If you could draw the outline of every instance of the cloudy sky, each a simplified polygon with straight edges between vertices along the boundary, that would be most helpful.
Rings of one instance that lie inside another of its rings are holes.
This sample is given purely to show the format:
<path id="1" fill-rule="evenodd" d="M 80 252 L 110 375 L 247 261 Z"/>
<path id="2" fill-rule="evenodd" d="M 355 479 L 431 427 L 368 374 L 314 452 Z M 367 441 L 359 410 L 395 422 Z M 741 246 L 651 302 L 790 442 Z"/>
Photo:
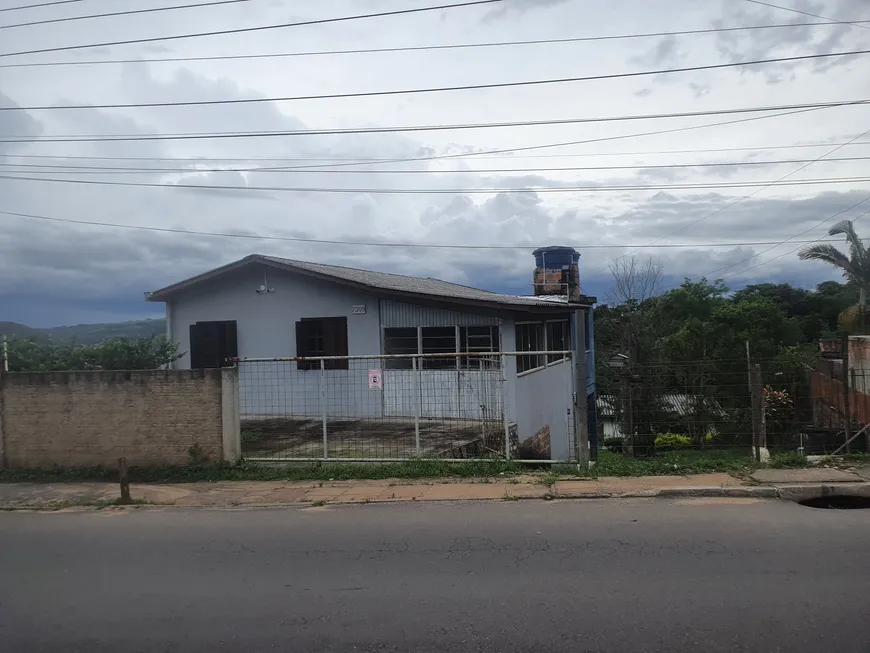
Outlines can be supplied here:
<path id="1" fill-rule="evenodd" d="M 3 11 L 38 0 L 0 0 L 0 131 L 0 318 L 41 326 L 159 316 L 161 307 L 144 303 L 143 293 L 254 252 L 440 278 L 511 293 L 531 294 L 532 248 L 556 243 L 582 247 L 581 274 L 586 292 L 606 296 L 609 261 L 621 256 L 655 257 L 664 264 L 667 286 L 687 276 L 725 277 L 731 288 L 762 281 L 787 281 L 808 287 L 837 275 L 822 265 L 799 262 L 792 241 L 820 238 L 834 222 L 870 211 L 870 182 L 821 183 L 817 180 L 870 177 L 870 106 L 838 106 L 796 113 L 779 111 L 666 118 L 429 131 L 170 139 L 165 136 L 311 130 L 342 130 L 625 117 L 870 99 L 870 54 L 731 68 L 513 87 L 381 96 L 185 106 L 98 108 L 104 106 L 340 94 L 596 76 L 868 49 L 870 28 L 845 24 L 524 45 L 200 60 L 190 58 L 300 53 L 596 37 L 820 21 L 804 15 L 738 0 L 507 0 L 487 5 L 235 34 L 15 55 L 9 53 L 269 25 L 456 3 L 463 0 L 253 0 L 169 11 L 11 27 L 58 18 L 201 3 L 215 0 L 85 0 L 25 10 Z M 870 20 L 867 0 L 780 0 L 775 3 L 842 21 Z M 497 249 L 433 249 L 291 242 L 293 238 L 338 241 L 501 246 Z M 77 224 L 69 221 L 267 237 L 286 240 L 238 238 Z M 163 136 L 158 140 L 104 140 L 138 136 Z M 765 187 L 766 182 L 815 182 Z"/>

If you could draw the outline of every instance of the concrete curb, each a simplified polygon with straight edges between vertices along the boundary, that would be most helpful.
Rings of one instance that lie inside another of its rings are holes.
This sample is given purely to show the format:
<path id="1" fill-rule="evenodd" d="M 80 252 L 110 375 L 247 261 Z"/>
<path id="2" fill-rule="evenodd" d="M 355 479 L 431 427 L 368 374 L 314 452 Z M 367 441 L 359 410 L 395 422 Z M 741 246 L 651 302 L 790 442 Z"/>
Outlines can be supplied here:
<path id="1" fill-rule="evenodd" d="M 309 507 L 367 504 L 475 501 L 562 500 L 641 498 L 742 498 L 775 499 L 797 502 L 823 496 L 853 496 L 870 497 L 870 482 L 829 484 L 831 483 L 742 486 L 680 486 L 619 492 L 596 491 L 592 492 L 556 492 L 552 489 L 537 494 L 478 497 L 448 497 L 428 499 L 389 498 L 367 499 L 344 501 L 340 499 L 308 500 L 284 502 L 232 502 L 225 504 L 196 505 L 172 502 L 159 502 L 128 506 L 104 506 L 99 508 L 85 504 L 54 505 L 50 502 L 43 503 L 0 505 L 2 511 L 57 511 L 112 509 L 189 508 L 227 509 Z"/>
<path id="2" fill-rule="evenodd" d="M 777 489 L 769 486 L 724 487 L 716 486 L 690 486 L 685 487 L 659 488 L 661 489 L 616 493 L 558 493 L 553 496 L 557 499 L 590 499 L 613 498 L 680 498 L 705 497 L 736 498 L 740 497 L 747 498 L 751 497 L 758 498 L 778 498 Z"/>
<path id="3" fill-rule="evenodd" d="M 804 484 L 749 486 L 733 486 L 725 487 L 713 486 L 675 487 L 653 490 L 622 493 L 560 493 L 553 496 L 558 499 L 645 498 L 653 497 L 668 498 L 716 497 L 729 498 L 754 498 L 779 499 L 796 502 L 820 496 L 861 496 L 870 497 L 870 482 L 862 483 Z"/>

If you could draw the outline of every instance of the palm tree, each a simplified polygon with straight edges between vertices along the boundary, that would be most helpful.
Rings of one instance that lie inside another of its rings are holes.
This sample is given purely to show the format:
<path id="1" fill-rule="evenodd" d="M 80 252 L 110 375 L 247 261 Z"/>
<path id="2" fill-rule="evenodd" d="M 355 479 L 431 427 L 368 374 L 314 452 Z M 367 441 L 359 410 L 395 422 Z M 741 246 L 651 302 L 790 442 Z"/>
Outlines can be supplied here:
<path id="1" fill-rule="evenodd" d="M 861 333 L 865 332 L 865 319 L 867 296 L 867 292 L 870 287 L 870 254 L 855 230 L 852 220 L 843 220 L 832 227 L 828 232 L 830 236 L 845 235 L 849 250 L 849 257 L 834 245 L 828 244 L 818 244 L 807 247 L 799 252 L 799 259 L 804 260 L 815 260 L 824 262 L 839 268 L 847 280 L 855 284 L 859 290 L 858 310 L 860 319 Z"/>

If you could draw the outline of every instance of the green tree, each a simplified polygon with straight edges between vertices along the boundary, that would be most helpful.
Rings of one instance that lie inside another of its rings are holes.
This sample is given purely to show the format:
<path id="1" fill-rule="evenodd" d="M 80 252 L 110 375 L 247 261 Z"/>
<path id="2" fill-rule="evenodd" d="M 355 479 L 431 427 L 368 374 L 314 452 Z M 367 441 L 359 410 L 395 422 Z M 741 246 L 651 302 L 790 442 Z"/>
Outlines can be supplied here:
<path id="1" fill-rule="evenodd" d="M 849 251 L 849 256 L 833 245 L 827 243 L 813 245 L 805 248 L 799 252 L 799 259 L 804 260 L 813 260 L 827 263 L 841 270 L 844 277 L 858 288 L 859 296 L 857 307 L 861 333 L 866 331 L 866 314 L 867 292 L 870 287 L 870 256 L 861 239 L 858 235 L 851 220 L 843 220 L 832 227 L 829 231 L 829 235 L 845 235 Z"/>
<path id="2" fill-rule="evenodd" d="M 147 338 L 132 339 L 124 338 L 111 339 L 92 345 L 80 345 L 73 341 L 50 342 L 44 343 L 29 339 L 11 339 L 8 344 L 9 371 L 26 371 L 121 370 L 137 370 L 158 369 L 180 358 L 179 346 L 162 335 L 158 335 Z"/>

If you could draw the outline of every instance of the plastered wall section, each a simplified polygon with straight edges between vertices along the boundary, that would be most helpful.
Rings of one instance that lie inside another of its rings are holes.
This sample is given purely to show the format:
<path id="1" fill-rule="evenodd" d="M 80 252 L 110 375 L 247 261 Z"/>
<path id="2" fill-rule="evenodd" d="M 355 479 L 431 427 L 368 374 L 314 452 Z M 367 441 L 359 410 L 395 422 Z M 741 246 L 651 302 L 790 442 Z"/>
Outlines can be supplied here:
<path id="1" fill-rule="evenodd" d="M 237 373 L 235 369 L 211 370 L 164 370 L 127 372 L 101 371 L 46 373 L 6 373 L 0 379 L 0 439 L 3 464 L 11 468 L 43 468 L 55 466 L 116 466 L 119 458 L 125 457 L 130 466 L 169 465 L 188 465 L 197 455 L 204 463 L 238 458 L 238 444 Z"/>

